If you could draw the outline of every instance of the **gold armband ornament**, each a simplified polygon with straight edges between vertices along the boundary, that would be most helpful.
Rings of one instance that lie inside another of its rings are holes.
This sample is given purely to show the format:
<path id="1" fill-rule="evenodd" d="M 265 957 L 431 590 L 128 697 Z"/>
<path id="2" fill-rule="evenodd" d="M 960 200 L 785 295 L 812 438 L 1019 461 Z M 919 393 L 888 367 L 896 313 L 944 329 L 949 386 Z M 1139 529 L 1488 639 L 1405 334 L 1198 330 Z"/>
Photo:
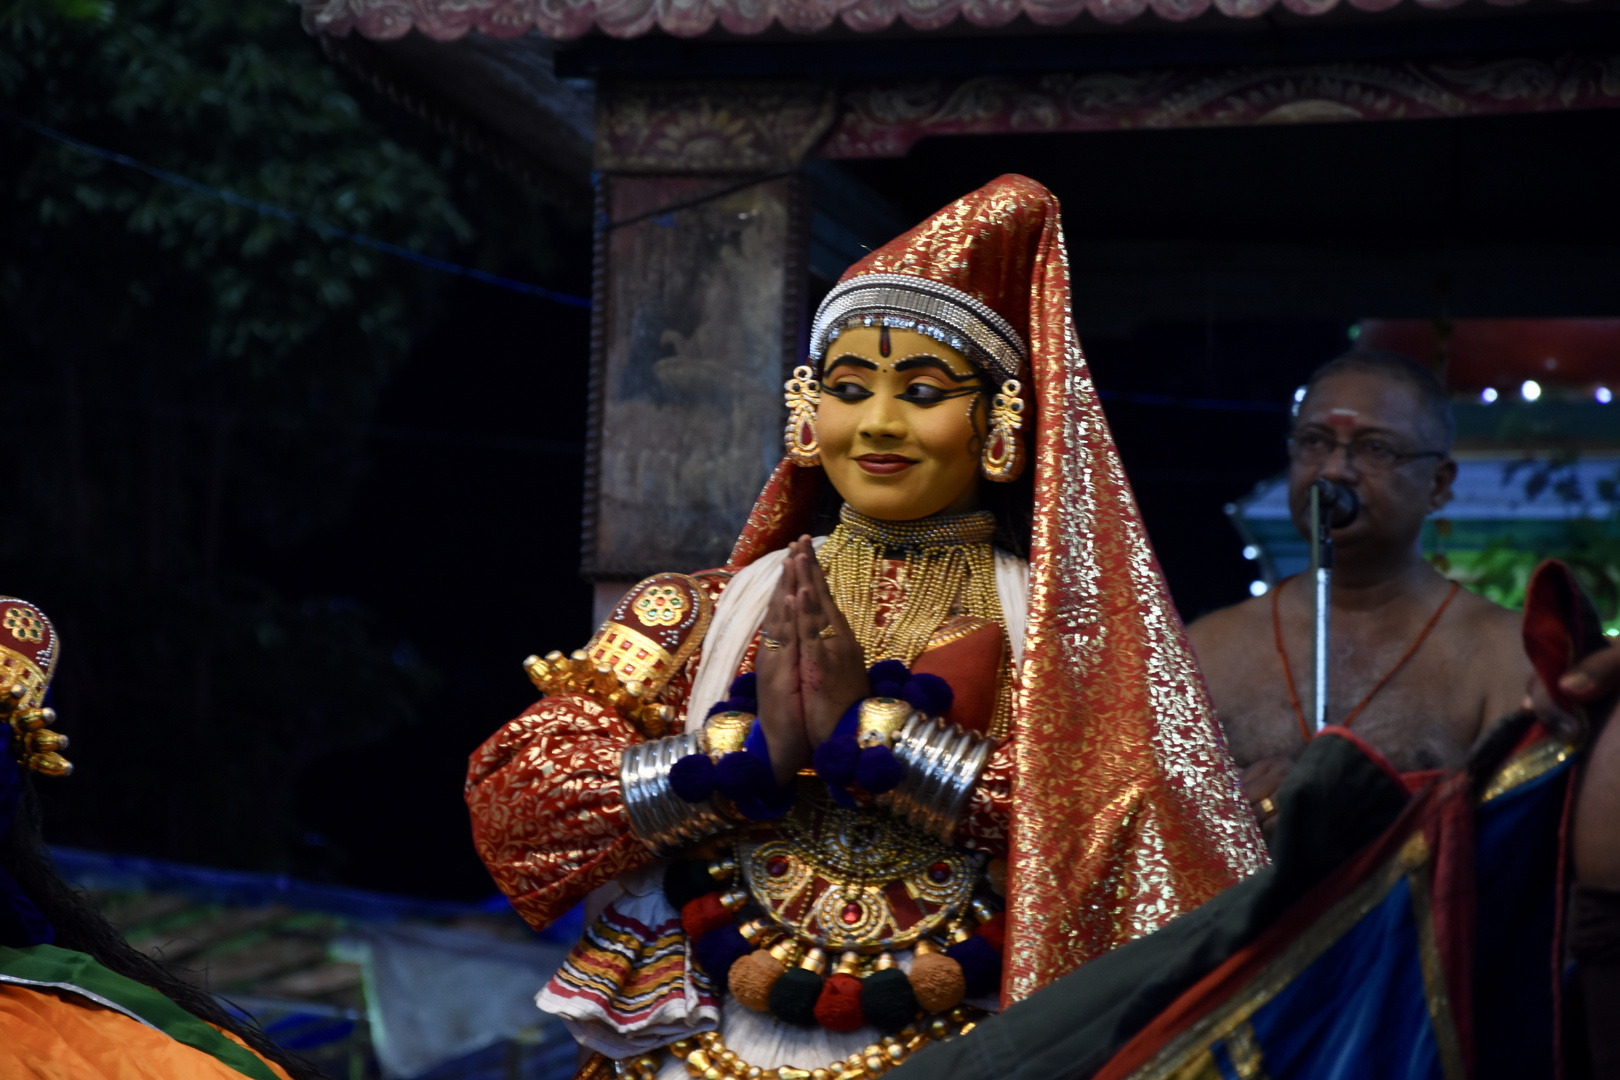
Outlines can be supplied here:
<path id="1" fill-rule="evenodd" d="M 9 597 L 0 597 L 0 688 L 0 721 L 9 724 L 16 761 L 28 769 L 49 776 L 67 776 L 74 768 L 59 752 L 68 746 L 67 737 L 49 729 L 56 719 L 55 711 L 43 705 L 59 651 L 54 628 L 42 611 L 28 602 Z"/>
<path id="2" fill-rule="evenodd" d="M 714 603 L 706 586 L 697 576 L 663 573 L 647 579 L 628 592 L 585 648 L 567 655 L 557 652 L 526 658 L 523 667 L 538 690 L 547 695 L 579 694 L 615 710 L 651 739 L 670 734 L 676 717 L 674 709 L 660 700 L 670 680 L 686 664 L 701 643 L 712 618 Z"/>

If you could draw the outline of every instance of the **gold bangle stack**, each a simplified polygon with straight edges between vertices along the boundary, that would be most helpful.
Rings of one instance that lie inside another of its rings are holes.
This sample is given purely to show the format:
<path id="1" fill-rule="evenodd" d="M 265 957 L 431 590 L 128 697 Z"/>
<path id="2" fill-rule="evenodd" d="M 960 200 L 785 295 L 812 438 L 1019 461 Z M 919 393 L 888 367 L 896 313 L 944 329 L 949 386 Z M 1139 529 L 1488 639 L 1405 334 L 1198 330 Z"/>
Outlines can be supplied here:
<path id="1" fill-rule="evenodd" d="M 902 1063 L 933 1040 L 943 1041 L 971 1032 L 983 1015 L 982 1011 L 963 1006 L 916 1026 L 908 1027 L 823 1068 L 808 1070 L 791 1066 L 763 1069 L 745 1062 L 726 1046 L 720 1033 L 711 1031 L 672 1043 L 667 1050 L 682 1062 L 688 1075 L 699 1080 L 873 1080 Z M 654 1080 L 659 1070 L 660 1059 L 656 1053 L 618 1061 L 618 1075 L 629 1080 Z"/>

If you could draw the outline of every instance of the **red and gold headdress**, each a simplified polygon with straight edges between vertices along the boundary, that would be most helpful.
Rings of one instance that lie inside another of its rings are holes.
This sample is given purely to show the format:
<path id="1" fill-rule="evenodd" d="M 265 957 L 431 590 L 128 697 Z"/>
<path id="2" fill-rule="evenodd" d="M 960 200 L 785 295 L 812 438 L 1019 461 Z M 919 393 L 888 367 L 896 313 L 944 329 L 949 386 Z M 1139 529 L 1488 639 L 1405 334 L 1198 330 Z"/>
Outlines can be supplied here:
<path id="1" fill-rule="evenodd" d="M 812 350 L 820 354 L 833 328 L 867 316 L 906 316 L 971 345 L 958 350 L 1005 378 L 1017 344 L 1025 347 L 1033 395 L 1035 492 L 1029 622 L 1012 728 L 1017 762 L 1004 997 L 1016 1001 L 1113 947 L 1167 924 L 1265 864 L 1265 852 L 1128 484 L 1074 330 L 1067 259 L 1057 198 L 1034 180 L 1007 174 L 954 203 L 849 269 L 816 320 Z M 762 493 L 729 562 L 734 570 L 787 543 L 805 529 L 822 472 L 783 461 Z"/>
<path id="2" fill-rule="evenodd" d="M 0 723 L 10 725 L 14 739 L 12 749 L 18 763 L 44 775 L 65 776 L 73 770 L 71 765 L 58 751 L 67 747 L 66 737 L 47 729 L 55 714 L 43 704 L 60 652 L 54 628 L 42 610 L 24 600 L 0 596 Z"/>

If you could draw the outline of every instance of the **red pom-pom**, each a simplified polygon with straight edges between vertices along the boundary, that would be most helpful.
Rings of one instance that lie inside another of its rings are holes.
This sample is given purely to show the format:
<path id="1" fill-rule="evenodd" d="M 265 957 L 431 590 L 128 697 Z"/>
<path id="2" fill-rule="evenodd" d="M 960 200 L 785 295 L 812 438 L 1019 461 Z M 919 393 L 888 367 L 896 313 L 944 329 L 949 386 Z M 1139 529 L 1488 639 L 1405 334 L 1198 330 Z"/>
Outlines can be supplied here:
<path id="1" fill-rule="evenodd" d="M 696 940 L 712 930 L 720 928 L 732 920 L 732 913 L 722 906 L 719 892 L 712 892 L 700 896 L 690 901 L 682 908 L 681 919 L 683 928 L 689 940 Z"/>
<path id="2" fill-rule="evenodd" d="M 861 984 L 859 978 L 845 973 L 835 973 L 826 980 L 814 1008 L 814 1014 L 818 1023 L 828 1030 L 841 1033 L 854 1031 L 865 1024 L 860 1002 Z"/>
<path id="3" fill-rule="evenodd" d="M 990 919 L 979 926 L 976 933 L 985 939 L 998 952 L 1004 952 L 1005 934 L 1005 911 L 997 913 Z"/>

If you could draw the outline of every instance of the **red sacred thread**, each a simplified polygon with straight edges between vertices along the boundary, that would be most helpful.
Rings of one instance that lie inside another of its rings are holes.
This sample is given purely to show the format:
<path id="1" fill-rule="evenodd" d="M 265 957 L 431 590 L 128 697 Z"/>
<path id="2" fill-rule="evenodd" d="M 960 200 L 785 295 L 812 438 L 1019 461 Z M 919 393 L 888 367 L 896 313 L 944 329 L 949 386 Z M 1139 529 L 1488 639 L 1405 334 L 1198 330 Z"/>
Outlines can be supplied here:
<path id="1" fill-rule="evenodd" d="M 1360 701 L 1340 725 L 1347 728 L 1376 695 L 1414 655 L 1438 622 L 1459 590 L 1460 583 L 1453 581 L 1447 595 L 1404 654 Z M 1280 658 L 1290 699 L 1302 737 L 1308 743 L 1312 737 L 1305 719 L 1293 676 L 1280 625 L 1279 600 L 1281 588 L 1291 577 L 1272 590 L 1272 617 L 1276 648 Z"/>

